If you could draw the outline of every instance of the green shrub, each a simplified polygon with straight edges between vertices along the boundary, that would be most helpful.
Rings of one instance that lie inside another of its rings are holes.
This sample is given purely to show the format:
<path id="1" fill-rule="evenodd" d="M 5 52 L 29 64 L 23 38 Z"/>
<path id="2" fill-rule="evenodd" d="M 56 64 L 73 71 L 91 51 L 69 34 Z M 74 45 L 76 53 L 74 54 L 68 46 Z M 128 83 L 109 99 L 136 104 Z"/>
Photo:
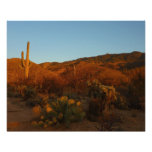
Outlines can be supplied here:
<path id="1" fill-rule="evenodd" d="M 82 110 L 81 106 L 81 102 L 80 101 L 76 101 L 73 99 L 68 99 L 68 97 L 64 96 L 61 97 L 56 99 L 57 100 L 52 101 L 46 105 L 46 106 L 42 113 L 44 123 L 47 122 L 47 123 L 50 122 L 49 124 L 54 125 L 58 125 L 62 123 L 64 123 L 68 128 L 71 122 L 82 121 L 85 115 L 85 114 Z"/>

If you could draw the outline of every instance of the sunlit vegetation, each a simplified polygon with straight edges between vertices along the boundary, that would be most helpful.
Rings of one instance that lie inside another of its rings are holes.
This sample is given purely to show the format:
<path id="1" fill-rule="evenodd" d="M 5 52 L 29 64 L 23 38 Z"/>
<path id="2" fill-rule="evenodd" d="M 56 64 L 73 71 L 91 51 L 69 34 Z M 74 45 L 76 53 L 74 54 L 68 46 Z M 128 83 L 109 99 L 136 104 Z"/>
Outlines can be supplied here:
<path id="1" fill-rule="evenodd" d="M 100 127 L 99 130 L 114 130 L 113 125 L 116 122 L 121 123 L 121 116 L 114 113 L 115 109 L 126 110 L 137 109 L 144 112 L 145 106 L 145 57 L 144 53 L 134 52 L 133 53 L 123 54 L 104 55 L 102 56 L 78 59 L 77 60 L 60 63 L 55 62 L 51 63 L 36 64 L 30 61 L 30 66 L 28 78 L 25 79 L 24 69 L 20 67 L 21 59 L 8 59 L 7 64 L 7 79 L 8 77 L 7 86 L 7 95 L 11 98 L 21 98 L 26 104 L 26 106 L 31 108 L 36 117 L 31 122 L 31 126 L 35 128 L 44 128 L 65 126 L 68 127 L 75 122 L 80 122 L 86 120 L 100 123 Z M 117 128 L 116 130 L 122 130 L 122 128 Z"/>
<path id="2" fill-rule="evenodd" d="M 33 125 L 34 123 L 34 126 L 40 127 L 53 126 L 55 125 L 58 126 L 61 124 L 65 124 L 68 128 L 71 122 L 73 122 L 82 121 L 85 116 L 85 111 L 84 113 L 81 107 L 81 101 L 77 101 L 73 99 L 68 99 L 68 97 L 66 96 L 62 96 L 62 97 L 55 99 L 49 101 L 49 102 L 45 104 L 43 111 L 38 119 L 34 121 L 35 123 L 32 122 Z"/>

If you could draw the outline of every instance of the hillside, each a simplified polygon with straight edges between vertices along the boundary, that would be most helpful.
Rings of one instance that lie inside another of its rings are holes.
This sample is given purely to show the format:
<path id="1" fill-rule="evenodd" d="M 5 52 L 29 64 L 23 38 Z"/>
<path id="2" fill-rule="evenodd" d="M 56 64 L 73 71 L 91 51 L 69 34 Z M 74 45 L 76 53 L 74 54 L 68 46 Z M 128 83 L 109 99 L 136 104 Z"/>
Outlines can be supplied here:
<path id="1" fill-rule="evenodd" d="M 35 82 L 34 83 L 42 82 L 44 78 L 53 77 L 55 77 L 59 79 L 61 78 L 67 80 L 68 77 L 72 82 L 73 80 L 73 75 L 75 75 L 77 80 L 77 81 L 82 80 L 84 81 L 88 79 L 95 78 L 99 79 L 100 80 L 105 84 L 112 85 L 119 85 L 120 83 L 128 81 L 127 76 L 123 71 L 130 70 L 142 67 L 146 66 L 145 65 L 145 53 L 137 52 L 133 52 L 131 53 L 113 54 L 99 55 L 101 56 L 80 58 L 72 61 L 68 61 L 60 63 L 56 62 L 49 62 L 38 64 L 31 62 L 29 77 L 31 79 Z M 17 58 L 7 59 L 7 67 L 8 83 L 18 82 L 24 78 L 24 70 L 21 66 L 21 60 Z"/>
<path id="2" fill-rule="evenodd" d="M 145 126 L 144 112 L 145 108 L 145 53 L 137 52 L 131 52 L 133 53 L 113 54 L 109 54 L 93 57 L 81 58 L 71 61 L 67 61 L 62 63 L 54 62 L 49 62 L 38 64 L 30 62 L 29 77 L 25 79 L 24 70 L 21 66 L 21 59 L 16 58 L 8 59 L 7 62 L 7 76 L 8 116 L 7 123 L 8 121 L 8 130 L 42 130 L 49 130 L 53 131 L 66 130 L 72 131 L 77 130 L 81 131 L 85 130 L 96 131 L 119 131 L 126 130 L 124 131 L 144 130 Z"/>
<path id="3" fill-rule="evenodd" d="M 145 53 L 142 53 L 140 52 L 135 51 L 131 53 L 113 54 L 109 54 L 101 55 L 93 57 L 87 57 L 81 58 L 71 61 L 61 62 L 63 63 L 54 62 L 50 63 L 52 62 L 41 63 L 40 65 L 44 68 L 48 69 L 49 70 L 55 71 L 61 68 L 62 68 L 79 64 L 80 62 L 84 61 L 84 63 L 90 63 L 97 64 L 101 66 L 110 67 L 116 69 L 122 70 L 123 69 L 129 69 L 138 67 L 146 65 L 145 64 Z"/>
<path id="4" fill-rule="evenodd" d="M 21 66 L 21 59 L 17 58 L 11 58 L 13 59 L 8 59 L 7 62 L 7 83 L 12 83 L 16 82 L 16 83 L 24 79 L 24 70 Z M 56 76 L 56 74 L 44 68 L 43 68 L 38 64 L 31 62 L 29 76 L 29 78 L 35 82 L 36 84 L 39 81 L 43 81 L 41 80 L 45 77 L 53 76 Z"/>

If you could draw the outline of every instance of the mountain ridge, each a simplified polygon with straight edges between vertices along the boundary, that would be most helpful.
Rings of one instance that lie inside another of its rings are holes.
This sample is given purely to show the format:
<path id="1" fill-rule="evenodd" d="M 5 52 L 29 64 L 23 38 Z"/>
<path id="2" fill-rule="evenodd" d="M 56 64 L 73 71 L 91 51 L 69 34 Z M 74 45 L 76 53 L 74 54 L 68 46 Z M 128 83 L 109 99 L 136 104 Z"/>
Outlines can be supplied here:
<path id="1" fill-rule="evenodd" d="M 93 57 L 89 57 L 81 58 L 75 60 L 62 62 L 63 63 L 53 62 L 47 62 L 38 64 L 31 61 L 31 64 L 29 76 L 32 80 L 34 82 L 40 83 L 40 81 L 42 81 L 47 77 L 55 77 L 58 79 L 65 79 L 69 77 L 71 77 L 75 70 L 78 76 L 79 75 L 86 75 L 91 75 L 95 77 L 103 77 L 104 74 L 106 76 L 104 77 L 109 77 L 109 79 L 114 80 L 119 80 L 119 79 L 124 77 L 124 75 L 123 71 L 125 70 L 129 70 L 142 67 L 145 67 L 145 53 L 139 52 L 131 52 L 133 53 L 112 54 L 107 54 Z M 21 81 L 21 79 L 24 79 L 24 70 L 21 66 L 21 59 L 19 58 L 10 58 L 12 59 L 7 59 L 7 77 L 8 83 L 12 83 Z M 114 77 L 111 75 L 115 73 Z"/>

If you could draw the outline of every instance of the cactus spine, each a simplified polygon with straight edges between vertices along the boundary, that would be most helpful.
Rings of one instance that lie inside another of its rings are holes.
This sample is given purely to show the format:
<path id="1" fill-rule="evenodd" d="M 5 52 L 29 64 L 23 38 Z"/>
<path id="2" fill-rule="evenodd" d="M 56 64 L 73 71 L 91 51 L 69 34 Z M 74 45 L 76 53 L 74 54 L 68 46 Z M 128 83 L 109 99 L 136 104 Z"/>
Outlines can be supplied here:
<path id="1" fill-rule="evenodd" d="M 28 79 L 29 75 L 29 69 L 30 65 L 29 56 L 29 50 L 30 42 L 27 42 L 27 47 L 26 60 L 24 60 L 24 53 L 22 50 L 21 57 L 22 67 L 24 68 L 25 74 L 25 78 Z"/>

